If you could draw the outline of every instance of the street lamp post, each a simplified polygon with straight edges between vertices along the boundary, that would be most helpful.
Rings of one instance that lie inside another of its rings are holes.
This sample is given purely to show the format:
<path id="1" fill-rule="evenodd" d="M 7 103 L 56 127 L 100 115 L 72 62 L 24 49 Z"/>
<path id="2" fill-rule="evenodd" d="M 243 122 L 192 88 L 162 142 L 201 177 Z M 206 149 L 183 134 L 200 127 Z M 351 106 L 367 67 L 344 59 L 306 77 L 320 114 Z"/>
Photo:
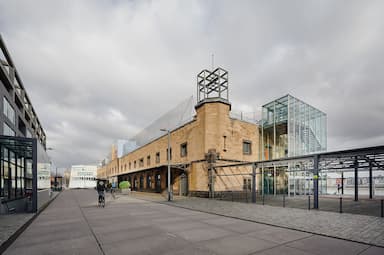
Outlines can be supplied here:
<path id="1" fill-rule="evenodd" d="M 172 200 L 171 195 L 171 181 L 170 164 L 170 154 L 171 156 L 170 149 L 170 130 L 168 129 L 160 129 L 161 131 L 166 132 L 167 132 L 168 142 L 167 158 L 168 170 L 168 176 L 167 180 L 168 186 L 168 201 L 170 201 Z"/>

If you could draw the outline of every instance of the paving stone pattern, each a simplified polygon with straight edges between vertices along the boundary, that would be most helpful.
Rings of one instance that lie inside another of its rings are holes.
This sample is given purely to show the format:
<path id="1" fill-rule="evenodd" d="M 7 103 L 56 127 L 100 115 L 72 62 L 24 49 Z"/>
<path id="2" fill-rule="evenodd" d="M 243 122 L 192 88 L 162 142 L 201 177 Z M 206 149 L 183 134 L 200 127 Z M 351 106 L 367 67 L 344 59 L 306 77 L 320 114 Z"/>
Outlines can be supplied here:
<path id="1" fill-rule="evenodd" d="M 34 216 L 34 214 L 29 213 L 27 214 L 14 214 L 0 215 L 0 245 L 6 241 L 20 228 Z"/>
<path id="2" fill-rule="evenodd" d="M 6 251 L 5 254 L 129 254 L 226 254 L 234 255 L 241 254 L 329 254 L 384 254 L 384 249 L 364 244 L 342 240 L 284 228 L 275 227 L 263 224 L 172 206 L 166 204 L 138 199 L 131 196 L 117 195 L 115 200 L 107 193 L 105 208 L 96 207 L 97 193 L 93 190 L 66 190 L 45 209 Z M 230 208 L 237 204 L 232 203 Z"/>
<path id="3" fill-rule="evenodd" d="M 4 243 L 30 220 L 36 214 L 32 213 L 16 213 L 12 214 L 0 215 L 0 246 L 4 244 Z M 55 198 L 59 193 L 60 192 L 53 192 L 52 195 L 51 200 Z"/>
<path id="4" fill-rule="evenodd" d="M 294 229 L 339 238 L 377 245 L 384 247 L 384 218 L 369 216 L 344 213 L 339 213 L 311 210 L 307 210 L 292 208 L 275 207 L 266 205 L 248 204 L 236 202 L 222 201 L 200 198 L 188 198 L 184 199 L 176 199 L 168 204 L 176 206 L 238 218 Z"/>

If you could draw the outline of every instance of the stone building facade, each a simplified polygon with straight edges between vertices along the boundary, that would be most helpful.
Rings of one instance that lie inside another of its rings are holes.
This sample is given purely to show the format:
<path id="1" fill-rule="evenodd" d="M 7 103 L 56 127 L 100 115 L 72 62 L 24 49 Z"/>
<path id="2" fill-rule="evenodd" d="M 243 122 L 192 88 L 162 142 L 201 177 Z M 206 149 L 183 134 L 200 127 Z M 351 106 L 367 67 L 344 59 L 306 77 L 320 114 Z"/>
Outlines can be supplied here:
<path id="1" fill-rule="evenodd" d="M 206 158 L 208 152 L 214 152 L 217 156 L 217 164 L 226 162 L 255 161 L 259 159 L 259 127 L 255 124 L 231 118 L 229 114 L 231 105 L 221 100 L 211 100 L 201 103 L 196 106 L 196 116 L 192 121 L 170 132 L 171 164 L 171 174 L 173 193 L 178 194 L 208 192 L 209 188 L 208 168 L 209 164 Z M 133 190 L 141 190 L 159 192 L 166 190 L 167 186 L 167 161 L 168 138 L 167 134 L 151 142 L 120 158 L 116 158 L 98 170 L 98 177 L 112 180 L 117 178 L 119 182 L 123 180 L 129 180 Z M 225 189 L 225 186 L 218 181 L 215 187 L 216 191 Z"/>
<path id="2" fill-rule="evenodd" d="M 301 155 L 322 150 L 326 147 L 318 136 L 326 138 L 326 130 L 324 125 L 320 125 L 325 118 L 325 114 L 295 98 L 289 95 L 281 98 L 263 106 L 263 116 L 261 122 L 252 122 L 232 117 L 228 89 L 228 78 L 227 73 L 224 69 L 218 68 L 212 71 L 204 70 L 197 75 L 197 103 L 195 107 L 195 115 L 192 120 L 170 131 L 170 146 L 171 182 L 173 193 L 183 195 L 210 196 L 222 191 L 250 191 L 252 186 L 252 162 L 286 157 L 299 150 L 295 147 L 312 149 L 298 153 Z M 117 156 L 116 148 L 112 147 L 111 160 L 98 169 L 98 177 L 107 179 L 111 182 L 130 181 L 133 190 L 157 192 L 167 191 L 167 166 L 168 134 L 163 135 L 120 157 Z M 279 167 L 274 166 L 261 169 L 254 169 L 256 191 L 265 194 L 287 193 L 292 182 L 296 182 L 296 177 L 290 181 L 287 166 Z M 297 121 L 291 122 L 296 119 L 291 116 L 297 117 Z M 321 120 L 315 119 L 320 116 Z"/>
<path id="3" fill-rule="evenodd" d="M 216 81 L 217 79 L 209 84 L 205 84 L 202 90 L 207 91 L 211 88 L 219 88 L 220 92 L 214 95 L 209 92 L 205 92 L 204 96 L 200 97 L 195 107 L 196 113 L 193 120 L 175 129 L 170 131 L 170 145 L 171 183 L 174 194 L 184 195 L 189 194 L 194 195 L 208 194 L 212 185 L 216 191 L 238 188 L 242 190 L 243 176 L 232 176 L 231 181 L 223 181 L 223 178 L 210 178 L 210 171 L 212 164 L 209 160 L 209 155 L 213 155 L 215 164 L 225 164 L 229 162 L 252 162 L 260 159 L 260 141 L 259 137 L 260 131 L 257 124 L 235 119 L 230 117 L 231 105 L 228 99 L 228 94 L 222 93 L 227 87 L 227 80 Z M 160 192 L 167 190 L 167 163 L 168 137 L 166 133 L 164 135 L 119 158 L 114 157 L 111 161 L 98 169 L 98 177 L 119 182 L 125 180 L 130 181 L 133 190 Z M 220 72 L 221 77 L 224 70 L 219 68 L 210 73 Z"/>

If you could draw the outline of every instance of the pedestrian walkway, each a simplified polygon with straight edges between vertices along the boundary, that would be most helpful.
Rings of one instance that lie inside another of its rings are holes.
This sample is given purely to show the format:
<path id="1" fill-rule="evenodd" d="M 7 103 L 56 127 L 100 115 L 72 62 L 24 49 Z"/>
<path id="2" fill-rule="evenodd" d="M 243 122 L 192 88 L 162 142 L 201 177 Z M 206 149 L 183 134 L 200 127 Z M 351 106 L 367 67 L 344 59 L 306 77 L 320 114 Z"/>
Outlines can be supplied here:
<path id="1" fill-rule="evenodd" d="M 0 247 L 2 246 L 20 229 L 35 215 L 31 213 L 27 213 L 25 214 L 14 214 L 0 215 Z M 1 254 L 1 249 L 0 252 Z"/>
<path id="2" fill-rule="evenodd" d="M 33 213 L 17 213 L 13 214 L 10 214 L 0 215 L 0 254 L 5 246 L 7 246 L 8 242 L 11 242 L 13 238 L 17 235 L 19 231 L 22 231 L 24 227 L 28 222 L 32 220 L 32 218 L 36 215 Z M 58 192 L 53 192 L 52 195 L 51 199 L 53 199 L 60 193 Z"/>
<path id="3" fill-rule="evenodd" d="M 314 254 L 383 254 L 384 249 L 363 244 L 282 228 L 206 213 L 139 199 L 129 196 L 117 195 L 116 199 L 112 199 L 111 195 L 107 193 L 105 209 L 97 207 L 97 193 L 93 190 L 66 190 L 42 212 L 26 230 L 9 248 L 4 254 L 232 254 L 293 254 L 297 255 Z"/>
<path id="4" fill-rule="evenodd" d="M 166 202 L 160 195 L 136 192 L 132 194 L 138 198 L 151 200 L 169 204 L 175 206 L 231 217 L 288 228 L 332 237 L 355 241 L 384 247 L 384 218 L 369 216 L 344 213 L 342 214 L 331 212 L 312 210 L 308 211 L 302 209 L 277 207 L 265 205 L 249 204 L 192 197 L 179 197 L 170 202 Z"/>

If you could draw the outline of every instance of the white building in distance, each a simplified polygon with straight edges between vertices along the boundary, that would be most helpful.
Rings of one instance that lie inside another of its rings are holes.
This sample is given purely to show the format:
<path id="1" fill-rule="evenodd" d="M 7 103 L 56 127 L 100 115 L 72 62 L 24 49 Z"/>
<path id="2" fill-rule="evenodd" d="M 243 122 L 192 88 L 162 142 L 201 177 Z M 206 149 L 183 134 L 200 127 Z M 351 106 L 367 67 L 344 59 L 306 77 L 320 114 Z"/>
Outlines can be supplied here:
<path id="1" fill-rule="evenodd" d="M 71 168 L 69 184 L 69 188 L 92 188 L 96 187 L 97 167 L 96 165 L 75 165 L 71 167 Z"/>
<path id="2" fill-rule="evenodd" d="M 50 189 L 51 187 L 51 175 L 52 167 L 51 163 L 38 163 L 37 166 L 37 171 L 38 179 L 37 186 L 38 184 L 38 189 Z"/>

